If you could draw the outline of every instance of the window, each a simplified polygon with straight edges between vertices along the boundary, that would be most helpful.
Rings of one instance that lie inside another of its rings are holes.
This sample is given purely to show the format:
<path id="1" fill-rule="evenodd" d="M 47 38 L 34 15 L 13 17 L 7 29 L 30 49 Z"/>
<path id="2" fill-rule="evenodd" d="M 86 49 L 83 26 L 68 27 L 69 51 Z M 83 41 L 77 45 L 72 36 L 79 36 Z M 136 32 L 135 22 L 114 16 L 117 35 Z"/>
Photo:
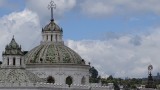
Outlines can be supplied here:
<path id="1" fill-rule="evenodd" d="M 7 65 L 9 65 L 9 58 L 7 58 Z"/>
<path id="2" fill-rule="evenodd" d="M 51 40 L 52 42 L 53 35 L 51 35 Z"/>
<path id="3" fill-rule="evenodd" d="M 68 76 L 66 79 L 66 84 L 70 85 L 69 86 L 70 88 L 70 86 L 73 82 L 73 80 L 71 76 Z"/>
<path id="4" fill-rule="evenodd" d="M 47 42 L 48 40 L 48 34 L 47 36 Z"/>
<path id="5" fill-rule="evenodd" d="M 20 57 L 20 66 L 22 63 L 22 59 Z"/>
<path id="6" fill-rule="evenodd" d="M 14 56 L 13 61 L 13 65 L 17 64 L 16 63 L 16 60 Z"/>
<path id="7" fill-rule="evenodd" d="M 41 57 L 40 60 L 41 64 L 43 61 L 43 59 Z"/>
<path id="8" fill-rule="evenodd" d="M 83 76 L 81 80 L 81 84 L 84 85 L 85 85 L 86 80 L 84 76 Z"/>
<path id="9" fill-rule="evenodd" d="M 57 43 L 57 33 L 55 37 L 56 41 Z"/>
<path id="10" fill-rule="evenodd" d="M 52 76 L 48 76 L 47 79 L 47 83 L 53 83 L 54 85 L 55 81 L 54 78 Z"/>

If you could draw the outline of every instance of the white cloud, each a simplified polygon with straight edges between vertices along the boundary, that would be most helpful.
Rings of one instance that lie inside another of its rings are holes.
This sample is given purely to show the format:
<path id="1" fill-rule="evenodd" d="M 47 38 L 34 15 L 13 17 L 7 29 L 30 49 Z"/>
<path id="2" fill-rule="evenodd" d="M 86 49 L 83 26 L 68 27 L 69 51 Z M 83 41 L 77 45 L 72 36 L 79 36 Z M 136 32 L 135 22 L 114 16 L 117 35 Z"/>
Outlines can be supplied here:
<path id="1" fill-rule="evenodd" d="M 23 50 L 27 50 L 31 48 L 33 44 L 37 43 L 37 41 L 35 41 L 37 38 L 38 37 L 40 37 L 40 33 L 41 29 L 40 30 L 39 26 L 40 28 L 39 21 L 37 14 L 34 13 L 26 9 L 24 11 L 20 12 L 14 12 L 8 15 L 4 16 L 0 18 L 0 28 L 1 26 L 0 33 L 0 38 L 1 44 L 0 42 L 1 49 L 0 47 L 0 52 L 4 51 L 5 47 L 5 45 L 9 44 L 13 36 L 13 34 L 15 38 L 18 43 L 22 45 Z M 38 39 L 38 43 L 39 43 L 39 39 Z"/>
<path id="2" fill-rule="evenodd" d="M 160 12 L 160 4 L 159 6 L 160 1 L 158 0 L 83 0 L 85 1 L 81 3 L 81 8 L 83 13 L 90 15 L 88 16 L 98 17 L 96 16 L 100 17 L 104 17 L 112 15 L 112 16 L 115 15 L 123 15 L 128 16 L 130 13 L 130 15 L 135 14 L 152 13 L 158 14 L 159 16 Z"/>
<path id="3" fill-rule="evenodd" d="M 104 40 L 82 40 L 78 41 L 68 40 L 67 45 L 77 52 L 87 61 L 91 61 L 91 64 L 97 68 L 103 76 L 113 75 L 116 77 L 147 77 L 147 67 L 149 64 L 153 64 L 154 70 L 153 69 L 154 75 L 158 72 L 159 72 L 160 66 L 159 67 L 160 59 L 159 61 L 160 55 L 159 56 L 160 50 L 160 28 L 156 28 L 158 29 L 152 29 L 152 30 L 149 35 L 142 34 L 139 36 L 127 35 L 119 36 L 119 38 L 116 38 Z"/>
<path id="4" fill-rule="evenodd" d="M 35 12 L 39 15 L 40 18 L 42 23 L 47 22 L 48 22 L 49 19 L 50 21 L 50 10 L 48 10 L 48 4 L 49 4 L 51 0 L 26 0 L 27 6 L 27 8 Z M 54 11 L 54 17 L 58 18 L 63 16 L 64 13 L 74 8 L 76 4 L 76 0 L 54 0 L 54 1 L 56 5 L 56 9 Z"/>

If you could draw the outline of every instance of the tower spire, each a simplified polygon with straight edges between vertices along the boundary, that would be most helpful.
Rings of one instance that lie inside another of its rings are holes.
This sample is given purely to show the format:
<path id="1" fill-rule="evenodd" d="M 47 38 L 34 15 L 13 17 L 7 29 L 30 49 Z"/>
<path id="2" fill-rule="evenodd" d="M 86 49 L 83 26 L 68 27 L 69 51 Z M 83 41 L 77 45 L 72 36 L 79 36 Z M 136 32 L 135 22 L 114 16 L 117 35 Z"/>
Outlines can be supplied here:
<path id="1" fill-rule="evenodd" d="M 48 5 L 48 9 L 51 9 L 51 21 L 54 21 L 53 14 L 53 9 L 56 9 L 56 3 L 55 5 L 54 1 L 51 0 L 50 4 Z"/>

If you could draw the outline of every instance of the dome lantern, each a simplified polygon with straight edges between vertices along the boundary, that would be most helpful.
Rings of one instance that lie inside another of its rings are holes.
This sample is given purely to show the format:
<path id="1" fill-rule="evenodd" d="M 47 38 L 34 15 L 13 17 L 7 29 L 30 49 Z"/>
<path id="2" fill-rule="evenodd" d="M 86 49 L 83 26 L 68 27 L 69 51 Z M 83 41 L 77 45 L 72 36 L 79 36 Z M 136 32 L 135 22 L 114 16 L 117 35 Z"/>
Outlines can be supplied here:
<path id="1" fill-rule="evenodd" d="M 43 28 L 42 29 L 42 39 L 43 37 L 42 43 L 51 43 L 56 42 L 63 43 L 62 36 L 63 36 L 63 32 L 62 28 L 59 27 L 55 22 L 53 16 L 53 9 L 57 8 L 56 7 L 56 5 L 52 0 L 48 6 L 49 9 L 51 9 L 51 20 L 49 24 L 48 24 Z"/>
<path id="2" fill-rule="evenodd" d="M 23 56 L 24 54 L 21 49 L 21 45 L 18 45 L 14 38 L 14 35 L 10 43 L 9 44 L 8 46 L 7 44 L 5 50 L 2 55 L 3 59 L 3 63 L 1 67 L 2 68 L 24 68 L 25 66 Z"/>

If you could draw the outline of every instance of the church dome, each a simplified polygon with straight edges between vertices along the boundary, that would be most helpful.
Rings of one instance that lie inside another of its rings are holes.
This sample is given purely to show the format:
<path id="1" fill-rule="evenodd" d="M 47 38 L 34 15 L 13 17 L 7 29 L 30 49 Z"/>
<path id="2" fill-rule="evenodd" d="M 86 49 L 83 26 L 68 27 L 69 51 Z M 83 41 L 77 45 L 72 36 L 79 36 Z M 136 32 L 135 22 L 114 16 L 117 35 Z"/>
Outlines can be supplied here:
<path id="1" fill-rule="evenodd" d="M 26 64 L 85 64 L 83 59 L 74 51 L 68 47 L 66 46 L 62 43 L 47 43 L 45 44 L 41 44 L 38 46 L 34 48 L 29 52 L 28 53 L 25 57 L 27 58 L 25 58 L 26 60 Z"/>
<path id="2" fill-rule="evenodd" d="M 62 38 L 63 34 L 63 30 L 54 22 L 53 15 L 53 7 L 51 7 L 51 19 L 50 23 L 45 26 L 42 30 L 42 40 L 40 45 L 34 48 L 25 55 L 25 58 L 26 64 L 81 64 L 85 64 L 85 61 L 74 51 L 68 47 L 64 45 L 63 39 Z"/>

